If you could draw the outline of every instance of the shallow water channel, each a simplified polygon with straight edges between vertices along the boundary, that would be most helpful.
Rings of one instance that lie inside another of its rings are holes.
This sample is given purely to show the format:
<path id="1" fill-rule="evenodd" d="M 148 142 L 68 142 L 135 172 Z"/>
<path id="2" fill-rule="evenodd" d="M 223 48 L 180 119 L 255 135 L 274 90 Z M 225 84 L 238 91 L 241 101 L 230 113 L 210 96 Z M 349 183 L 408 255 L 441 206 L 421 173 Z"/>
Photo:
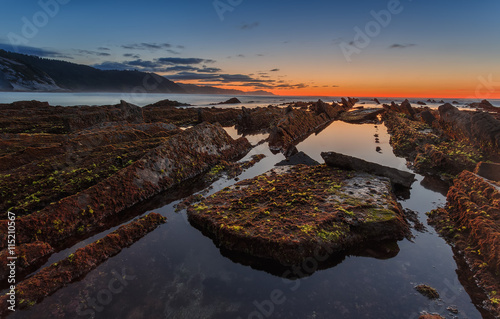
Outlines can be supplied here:
<path id="1" fill-rule="evenodd" d="M 207 190 L 206 185 L 190 184 L 179 190 L 160 195 L 146 203 L 135 208 L 132 215 L 141 215 L 154 211 L 168 217 L 168 222 L 98 267 L 80 281 L 60 290 L 29 310 L 16 312 L 11 318 L 264 318 L 417 318 L 422 311 L 437 312 L 448 318 L 482 318 L 458 279 L 452 249 L 427 225 L 425 213 L 445 203 L 445 190 L 433 181 L 417 175 L 418 180 L 413 185 L 409 199 L 401 200 L 402 207 L 414 210 L 427 228 L 423 233 L 413 230 L 415 237 L 413 241 L 405 240 L 398 242 L 400 251 L 392 258 L 374 255 L 378 257 L 340 256 L 326 269 L 314 271 L 314 264 L 298 267 L 313 270 L 312 274 L 296 280 L 283 279 L 276 270 L 247 266 L 253 262 L 247 258 L 236 258 L 221 250 L 208 238 L 188 223 L 185 211 L 175 212 L 175 205 L 194 192 L 206 190 L 211 194 L 236 182 L 222 177 Z M 319 162 L 324 162 L 319 154 L 323 151 L 336 151 L 407 171 L 405 159 L 398 158 L 393 154 L 385 126 L 370 124 L 357 125 L 335 122 L 318 134 L 310 136 L 296 147 Z M 255 147 L 243 160 L 255 154 L 265 154 L 266 158 L 242 174 L 239 179 L 251 178 L 268 170 L 285 158 L 282 154 L 272 154 L 265 142 Z M 104 236 L 118 226 L 114 227 L 52 256 L 48 263 L 56 262 L 77 249 Z M 415 291 L 414 285 L 427 284 L 437 289 L 442 298 L 433 302 Z M 247 136 L 253 145 L 266 138 L 264 135 Z M 454 315 L 445 309 L 454 305 L 460 312 Z M 234 137 L 239 137 L 234 128 L 227 128 L 228 133 Z M 378 133 L 379 143 L 374 142 Z"/>

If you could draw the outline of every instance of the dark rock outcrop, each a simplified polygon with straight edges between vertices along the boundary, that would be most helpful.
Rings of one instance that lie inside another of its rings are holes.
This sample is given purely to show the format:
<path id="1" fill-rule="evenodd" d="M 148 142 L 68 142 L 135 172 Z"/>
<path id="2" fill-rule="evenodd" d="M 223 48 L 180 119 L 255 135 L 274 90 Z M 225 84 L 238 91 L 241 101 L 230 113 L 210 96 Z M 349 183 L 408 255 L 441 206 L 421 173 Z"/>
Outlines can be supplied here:
<path id="1" fill-rule="evenodd" d="M 242 111 L 235 109 L 227 109 L 205 108 L 199 108 L 199 122 L 219 123 L 223 126 L 232 126 L 236 124 L 237 118 L 241 115 Z"/>
<path id="2" fill-rule="evenodd" d="M 234 104 L 240 104 L 241 102 L 238 98 L 234 97 L 235 98 L 231 98 L 223 102 L 211 104 L 212 105 L 217 105 Z"/>
<path id="3" fill-rule="evenodd" d="M 434 121 L 436 121 L 436 117 L 432 114 L 432 112 L 428 110 L 425 110 L 420 113 L 421 120 L 428 125 L 431 126 Z"/>
<path id="4" fill-rule="evenodd" d="M 23 297 L 19 299 L 17 306 L 20 309 L 28 308 L 41 301 L 47 296 L 75 281 L 84 276 L 92 270 L 111 257 L 117 254 L 123 249 L 131 245 L 151 231 L 157 228 L 160 224 L 165 223 L 166 218 L 156 213 L 152 213 L 138 220 L 122 226 L 115 231 L 101 239 L 80 249 L 63 260 L 43 269 L 33 276 L 16 285 L 16 293 Z M 8 295 L 4 295 L 0 297 L 0 301 L 3 305 L 7 304 Z M 0 307 L 0 315 L 5 315 L 7 312 L 7 307 Z"/>
<path id="5" fill-rule="evenodd" d="M 69 107 L 51 106 L 46 102 L 32 101 L 20 101 L 9 104 L 0 104 L 0 111 L 3 115 L 0 119 L 0 133 L 44 133 L 57 134 L 75 132 L 85 129 L 98 127 L 112 123 L 130 123 L 135 124 L 144 122 L 142 108 L 128 103 L 124 101 L 117 105 L 95 106 L 73 106 Z"/>
<path id="6" fill-rule="evenodd" d="M 485 292 L 484 298 L 491 298 L 483 301 L 483 305 L 497 318 L 500 314 L 500 305 L 495 298 L 496 291 L 500 291 L 500 280 L 498 276 L 500 269 L 500 188 L 469 171 L 463 171 L 455 180 L 447 195 L 447 202 L 444 208 L 440 208 L 428 213 L 429 221 L 452 245 L 457 259 L 461 260 L 465 259 L 470 270 L 474 275 L 468 278 L 469 285 L 479 285 Z"/>
<path id="7" fill-rule="evenodd" d="M 500 121 L 496 119 L 486 112 L 479 112 L 473 113 L 459 110 L 454 106 L 449 103 L 439 106 L 440 122 L 441 126 L 445 129 L 446 133 L 458 140 L 463 139 L 467 139 L 486 152 L 498 157 L 500 154 Z"/>
<path id="8" fill-rule="evenodd" d="M 337 167 L 343 169 L 367 172 L 368 173 L 389 178 L 393 184 L 399 185 L 408 188 L 410 188 L 415 179 L 415 175 L 411 173 L 406 172 L 378 164 L 366 161 L 358 158 L 334 152 L 322 152 L 321 155 L 325 161 L 326 164 L 333 167 Z"/>
<path id="9" fill-rule="evenodd" d="M 242 107 L 242 113 L 238 116 L 236 128 L 242 132 L 255 132 L 260 130 L 269 129 L 274 125 L 283 114 L 283 110 L 279 108 L 275 107 L 266 107 L 248 108 Z"/>
<path id="10" fill-rule="evenodd" d="M 272 150 L 285 150 L 292 146 L 299 139 L 307 137 L 310 134 L 319 129 L 332 120 L 324 113 L 317 115 L 314 112 L 295 109 L 284 115 L 271 129 L 269 140 L 269 145 Z"/>
<path id="11" fill-rule="evenodd" d="M 42 265 L 55 250 L 47 243 L 39 241 L 35 242 L 21 245 L 13 248 L 17 257 L 16 263 L 16 272 L 18 276 L 31 270 Z M 7 265 L 9 254 L 9 249 L 0 250 L 0 281 L 6 279 L 9 273 L 9 270 Z"/>
<path id="12" fill-rule="evenodd" d="M 295 154 L 276 164 L 275 165 L 275 166 L 279 166 L 296 165 L 301 164 L 311 166 L 320 165 L 320 163 L 310 157 L 302 151 L 300 151 Z"/>
<path id="13" fill-rule="evenodd" d="M 384 112 L 384 109 L 377 108 L 375 109 L 363 109 L 355 110 L 347 112 L 344 112 L 340 115 L 339 120 L 350 123 L 357 123 L 378 122 L 378 116 Z"/>
<path id="14" fill-rule="evenodd" d="M 338 105 L 336 104 L 330 105 L 320 100 L 311 106 L 311 111 L 307 111 L 302 109 L 296 109 L 290 108 L 280 120 L 272 127 L 269 139 L 269 145 L 272 150 L 286 150 L 297 141 L 320 129 L 333 120 L 337 119 L 339 115 L 348 110 L 351 107 L 344 105 Z"/>
<path id="15" fill-rule="evenodd" d="M 69 238 L 95 229 L 108 218 L 119 213 L 125 209 L 134 205 L 207 170 L 221 160 L 227 160 L 242 156 L 252 147 L 245 138 L 234 141 L 224 130 L 220 125 L 214 125 L 205 123 L 187 130 L 168 139 L 159 146 L 151 150 L 139 160 L 126 167 L 110 177 L 87 189 L 47 206 L 40 211 L 17 219 L 17 242 L 20 244 L 32 242 L 35 238 L 46 242 L 55 247 Z M 6 220 L 1 220 L 0 225 L 0 238 L 3 242 L 0 247 L 5 248 L 6 242 Z"/>
<path id="16" fill-rule="evenodd" d="M 356 103 L 359 102 L 359 99 L 355 98 L 352 98 L 348 97 L 347 99 L 343 98 L 341 99 L 342 107 L 343 105 L 344 109 L 348 109 L 353 108 Z"/>
<path id="17" fill-rule="evenodd" d="M 310 106 L 311 111 L 315 112 L 317 116 L 318 115 L 323 114 L 323 113 L 327 115 L 329 119 L 333 120 L 338 118 L 338 116 L 348 109 L 351 107 L 349 107 L 341 106 L 335 103 L 331 105 L 322 101 L 323 100 L 318 100 L 317 102 Z"/>
<path id="18" fill-rule="evenodd" d="M 392 194 L 389 181 L 364 173 L 351 173 L 334 169 L 324 165 L 311 166 L 297 165 L 284 168 L 279 168 L 249 180 L 242 181 L 233 186 L 205 199 L 188 209 L 188 218 L 191 223 L 225 249 L 261 258 L 266 258 L 285 265 L 297 264 L 314 255 L 329 256 L 348 249 L 358 250 L 368 243 L 376 245 L 383 240 L 390 240 L 394 241 L 402 239 L 409 233 L 409 227 L 403 217 L 400 206 Z"/>
<path id="19" fill-rule="evenodd" d="M 474 171 L 474 173 L 492 181 L 500 182 L 500 163 L 495 163 L 482 162 L 478 163 Z"/>
<path id="20" fill-rule="evenodd" d="M 397 112 L 402 113 L 407 115 L 411 118 L 413 119 L 415 115 L 415 112 L 407 98 L 406 100 L 401 103 L 401 105 L 399 105 L 394 102 L 391 103 L 391 105 L 384 104 L 383 107 L 388 110 Z"/>
<path id="21" fill-rule="evenodd" d="M 91 107 L 84 106 L 75 109 L 76 112 L 70 116 L 67 116 L 64 120 L 64 124 L 69 132 L 73 132 L 103 124 L 107 122 L 138 123 L 143 123 L 144 121 L 142 110 L 140 107 L 126 102 L 122 100 L 118 105 L 113 106 Z"/>
<path id="22" fill-rule="evenodd" d="M 162 107 L 171 107 L 171 108 L 183 106 L 192 106 L 189 104 L 171 100 L 165 99 L 149 105 L 147 106 Z"/>

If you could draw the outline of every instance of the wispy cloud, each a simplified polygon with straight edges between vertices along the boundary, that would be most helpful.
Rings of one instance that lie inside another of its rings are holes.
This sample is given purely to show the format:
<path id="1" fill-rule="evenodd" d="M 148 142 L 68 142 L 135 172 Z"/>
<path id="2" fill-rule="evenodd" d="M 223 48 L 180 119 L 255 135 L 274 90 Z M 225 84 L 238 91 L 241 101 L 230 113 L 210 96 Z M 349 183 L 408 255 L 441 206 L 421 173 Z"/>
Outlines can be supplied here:
<path id="1" fill-rule="evenodd" d="M 156 60 L 158 63 L 167 64 L 176 64 L 187 65 L 194 64 L 209 63 L 213 63 L 217 61 L 215 61 L 210 59 L 192 58 L 169 57 L 164 57 L 166 58 L 160 58 Z"/>
<path id="2" fill-rule="evenodd" d="M 78 50 L 76 51 L 80 54 L 87 55 L 104 56 L 110 56 L 111 54 L 106 52 L 102 52 L 86 50 Z"/>
<path id="3" fill-rule="evenodd" d="M 109 51 L 112 49 L 105 47 L 99 47 L 98 50 L 103 51 Z"/>
<path id="4" fill-rule="evenodd" d="M 129 53 L 123 55 L 126 57 L 135 58 L 135 60 L 124 61 L 122 62 L 107 61 L 93 65 L 96 68 L 108 70 L 113 67 L 120 70 L 135 69 L 147 72 L 168 72 L 189 71 L 193 71 L 203 73 L 215 73 L 221 71 L 219 68 L 207 67 L 205 64 L 215 63 L 215 60 L 198 58 L 165 57 L 152 60 L 141 60 L 138 55 Z M 202 64 L 202 66 L 197 66 Z"/>
<path id="5" fill-rule="evenodd" d="M 277 72 L 281 70 L 277 68 L 276 68 L 275 69 L 271 69 L 270 72 Z"/>
<path id="6" fill-rule="evenodd" d="M 243 30 L 248 30 L 258 27 L 260 23 L 258 22 L 254 22 L 252 23 L 248 24 L 244 24 L 239 28 Z"/>
<path id="7" fill-rule="evenodd" d="M 136 54 L 128 53 L 123 54 L 124 57 L 138 59 L 140 58 L 140 55 Z"/>
<path id="8" fill-rule="evenodd" d="M 155 43 L 148 43 L 144 42 L 142 43 L 138 43 L 126 45 L 122 45 L 121 47 L 125 49 L 134 50 L 158 50 L 167 48 L 167 49 L 172 47 L 172 44 L 166 43 L 159 43 L 161 44 Z"/>
<path id="9" fill-rule="evenodd" d="M 54 58 L 59 58 L 72 59 L 72 57 L 64 53 L 53 50 L 46 49 L 20 45 L 18 46 L 13 46 L 10 44 L 0 43 L 0 49 L 7 51 L 23 54 L 29 55 L 33 55 L 41 57 Z"/>
<path id="10" fill-rule="evenodd" d="M 397 43 L 392 45 L 388 48 L 391 49 L 402 49 L 412 47 L 417 45 L 415 44 L 401 44 Z"/>

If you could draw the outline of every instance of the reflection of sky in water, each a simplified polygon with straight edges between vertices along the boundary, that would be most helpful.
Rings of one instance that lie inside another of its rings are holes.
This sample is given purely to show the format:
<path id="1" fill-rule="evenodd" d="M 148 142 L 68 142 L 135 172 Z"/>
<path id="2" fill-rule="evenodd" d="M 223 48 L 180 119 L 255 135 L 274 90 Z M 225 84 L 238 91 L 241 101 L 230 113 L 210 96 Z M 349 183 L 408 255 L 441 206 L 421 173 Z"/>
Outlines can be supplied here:
<path id="1" fill-rule="evenodd" d="M 29 311 L 17 312 L 13 318 L 91 318 L 76 313 L 79 306 L 106 294 L 113 270 L 135 275 L 136 279 L 129 281 L 120 293 L 112 294 L 112 300 L 95 313 L 95 318 L 239 318 L 282 318 L 418 318 L 418 313 L 424 310 L 447 315 L 446 306 L 456 305 L 460 311 L 457 318 L 481 318 L 457 280 L 456 267 L 450 247 L 429 228 L 429 233 L 416 233 L 415 242 L 399 241 L 400 252 L 396 257 L 388 259 L 349 256 L 335 267 L 318 271 L 309 277 L 291 281 L 234 262 L 223 256 L 213 242 L 188 224 L 185 212 L 174 213 L 176 201 L 153 211 L 168 217 L 168 222 L 100 266 L 80 281 L 60 290 Z M 384 125 L 352 125 L 336 121 L 317 136 L 312 136 L 296 147 L 321 163 L 320 152 L 332 150 L 405 170 L 405 160 L 395 157 L 388 143 L 389 137 Z M 425 213 L 446 201 L 444 196 L 421 186 L 422 176 L 417 176 L 418 180 L 414 183 L 410 199 L 402 202 L 403 206 L 416 210 L 422 222 L 426 220 Z M 267 157 L 244 173 L 239 179 L 250 178 L 268 170 L 284 158 L 282 154 L 272 155 L 265 143 L 253 149 L 244 159 L 263 152 Z M 443 302 L 431 301 L 417 293 L 413 287 L 421 283 L 430 284 L 446 297 Z M 215 183 L 212 193 L 235 182 L 223 178 Z M 266 136 L 250 137 L 254 145 Z M 376 145 L 382 147 L 382 154 L 375 152 Z M 374 134 L 379 134 L 380 144 L 376 144 Z M 231 135 L 236 136 L 234 129 L 228 129 Z M 271 298 L 279 302 L 270 303 Z"/>

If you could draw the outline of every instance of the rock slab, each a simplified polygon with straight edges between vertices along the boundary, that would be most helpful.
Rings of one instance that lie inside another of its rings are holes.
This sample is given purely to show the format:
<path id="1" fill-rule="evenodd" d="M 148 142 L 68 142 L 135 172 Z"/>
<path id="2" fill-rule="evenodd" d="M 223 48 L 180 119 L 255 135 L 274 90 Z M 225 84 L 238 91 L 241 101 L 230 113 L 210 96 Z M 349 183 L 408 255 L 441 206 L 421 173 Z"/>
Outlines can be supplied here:
<path id="1" fill-rule="evenodd" d="M 372 174 L 389 178 L 393 184 L 399 185 L 408 188 L 410 188 L 415 178 L 414 174 L 406 172 L 371 162 L 368 162 L 364 160 L 350 156 L 334 152 L 322 152 L 321 155 L 327 165 L 344 169 L 360 171 L 366 172 Z"/>

